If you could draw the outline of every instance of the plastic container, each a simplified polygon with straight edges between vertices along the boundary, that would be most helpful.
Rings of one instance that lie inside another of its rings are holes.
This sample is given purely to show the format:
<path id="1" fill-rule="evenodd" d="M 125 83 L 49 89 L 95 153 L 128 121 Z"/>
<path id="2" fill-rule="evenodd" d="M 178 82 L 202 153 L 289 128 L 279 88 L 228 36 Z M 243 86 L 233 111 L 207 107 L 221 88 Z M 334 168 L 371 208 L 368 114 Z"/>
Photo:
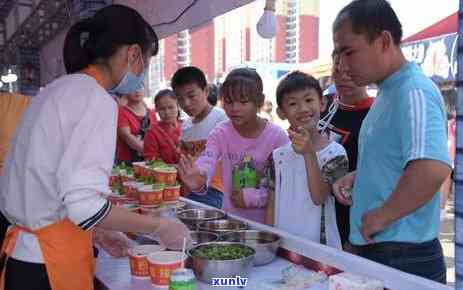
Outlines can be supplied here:
<path id="1" fill-rule="evenodd" d="M 133 180 L 134 194 L 134 199 L 135 197 L 138 201 L 139 197 L 138 199 L 139 193 L 139 189 L 145 186 L 146 184 L 142 182 L 134 181 Z"/>
<path id="2" fill-rule="evenodd" d="M 146 162 L 133 162 L 132 164 L 134 175 L 137 177 L 142 176 L 143 168 L 146 164 Z"/>
<path id="3" fill-rule="evenodd" d="M 168 185 L 164 188 L 163 195 L 163 200 L 167 202 L 176 201 L 179 199 L 180 195 L 180 191 L 181 185 L 177 184 L 175 185 Z"/>
<path id="4" fill-rule="evenodd" d="M 163 200 L 163 191 L 164 187 L 160 185 L 145 185 L 147 186 L 140 187 L 138 190 L 138 198 L 140 205 L 159 205 Z"/>
<path id="5" fill-rule="evenodd" d="M 120 170 L 119 173 L 119 175 L 121 183 L 124 183 L 125 181 L 129 181 L 129 177 L 126 170 Z"/>
<path id="6" fill-rule="evenodd" d="M 149 170 L 148 166 L 144 165 L 140 165 L 140 168 L 138 169 L 140 173 L 140 177 L 147 177 L 151 176 L 149 174 Z"/>
<path id="7" fill-rule="evenodd" d="M 119 175 L 111 175 L 109 178 L 109 186 L 111 187 L 119 184 L 120 183 L 120 179 Z"/>
<path id="8" fill-rule="evenodd" d="M 127 197 L 128 196 L 122 195 L 114 194 L 105 195 L 107 196 L 105 197 L 115 205 L 118 206 L 120 206 L 124 204 L 136 203 L 137 202 L 135 199 Z"/>
<path id="9" fill-rule="evenodd" d="M 186 260 L 187 256 L 181 252 L 173 251 L 163 251 L 150 254 L 147 257 L 149 265 L 149 272 L 152 284 L 153 284 L 157 287 L 167 288 L 169 284 L 170 278 L 170 274 L 175 270 L 181 268 L 183 262 Z"/>
<path id="10" fill-rule="evenodd" d="M 149 254 L 165 250 L 165 247 L 158 245 L 139 245 L 129 249 L 129 259 L 131 275 L 135 278 L 146 279 L 150 279 L 149 269 L 149 265 L 147 257 Z"/>
<path id="11" fill-rule="evenodd" d="M 136 185 L 139 184 L 135 181 L 127 181 L 123 183 L 123 190 L 126 196 L 130 198 L 137 198 L 137 190 Z"/>
<path id="12" fill-rule="evenodd" d="M 154 171 L 154 177 L 156 182 L 162 183 L 168 185 L 176 185 L 177 181 L 177 171 L 174 167 L 171 167 L 167 168 L 156 168 L 152 171 Z"/>

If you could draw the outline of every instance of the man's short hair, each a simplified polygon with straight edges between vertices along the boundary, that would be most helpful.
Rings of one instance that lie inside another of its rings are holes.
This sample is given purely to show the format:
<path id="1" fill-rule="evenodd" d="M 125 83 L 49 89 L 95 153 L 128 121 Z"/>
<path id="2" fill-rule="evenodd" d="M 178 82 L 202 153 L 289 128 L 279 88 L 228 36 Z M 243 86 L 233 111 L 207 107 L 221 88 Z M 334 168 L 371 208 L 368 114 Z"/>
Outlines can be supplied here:
<path id="1" fill-rule="evenodd" d="M 351 23 L 353 32 L 359 34 L 365 34 L 368 40 L 372 41 L 376 39 L 383 31 L 387 31 L 391 33 L 395 45 L 399 46 L 401 42 L 403 33 L 402 30 L 402 26 L 396 14 L 387 0 L 354 0 L 339 12 L 333 24 L 333 34 L 337 31 L 344 22 L 348 20 Z"/>

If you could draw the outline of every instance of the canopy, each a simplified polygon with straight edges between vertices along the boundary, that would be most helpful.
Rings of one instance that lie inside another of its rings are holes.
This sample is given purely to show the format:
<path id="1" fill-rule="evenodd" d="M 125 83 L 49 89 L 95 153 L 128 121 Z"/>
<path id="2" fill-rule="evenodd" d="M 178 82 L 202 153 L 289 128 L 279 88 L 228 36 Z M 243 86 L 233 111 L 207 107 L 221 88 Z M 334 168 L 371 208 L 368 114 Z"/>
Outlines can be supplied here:
<path id="1" fill-rule="evenodd" d="M 229 11 L 254 1 L 255 0 L 216 0 L 212 1 L 208 0 L 132 0 L 114 0 L 113 3 L 118 4 L 123 4 L 134 8 L 140 12 L 154 27 L 156 32 L 160 38 L 163 38 L 177 32 L 187 29 L 191 29 L 197 27 L 210 21 L 215 17 L 223 14 Z M 258 14 L 264 11 L 257 11 Z"/>
<path id="2" fill-rule="evenodd" d="M 402 43 L 408 43 L 439 36 L 458 32 L 458 12 L 457 12 L 441 20 L 422 30 L 404 39 Z"/>

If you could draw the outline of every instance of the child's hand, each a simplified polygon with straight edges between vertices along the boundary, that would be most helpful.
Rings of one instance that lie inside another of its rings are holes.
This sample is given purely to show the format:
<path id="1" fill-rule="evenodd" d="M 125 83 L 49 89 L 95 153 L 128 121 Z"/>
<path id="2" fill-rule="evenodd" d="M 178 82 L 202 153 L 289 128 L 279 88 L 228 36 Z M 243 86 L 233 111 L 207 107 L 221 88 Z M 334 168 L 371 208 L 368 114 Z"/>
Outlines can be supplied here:
<path id="1" fill-rule="evenodd" d="M 246 203 L 245 205 L 244 197 L 242 191 L 242 190 L 238 191 L 233 191 L 231 195 L 231 200 L 233 205 L 237 208 L 247 208 Z"/>
<path id="2" fill-rule="evenodd" d="M 198 191 L 205 185 L 206 181 L 206 177 L 202 174 L 200 170 L 194 162 L 194 158 L 189 155 L 181 155 L 178 167 L 178 172 L 181 180 L 187 187 L 193 191 Z"/>
<path id="3" fill-rule="evenodd" d="M 231 200 L 233 204 L 236 208 L 263 208 L 267 206 L 268 200 L 268 193 L 267 189 L 263 188 L 243 188 L 238 191 L 233 191 L 231 196 Z"/>
<path id="4" fill-rule="evenodd" d="M 304 155 L 309 153 L 314 152 L 314 150 L 310 134 L 308 130 L 302 127 L 297 128 L 297 132 L 292 130 L 288 130 L 289 137 L 292 143 L 293 148 L 296 153 Z"/>

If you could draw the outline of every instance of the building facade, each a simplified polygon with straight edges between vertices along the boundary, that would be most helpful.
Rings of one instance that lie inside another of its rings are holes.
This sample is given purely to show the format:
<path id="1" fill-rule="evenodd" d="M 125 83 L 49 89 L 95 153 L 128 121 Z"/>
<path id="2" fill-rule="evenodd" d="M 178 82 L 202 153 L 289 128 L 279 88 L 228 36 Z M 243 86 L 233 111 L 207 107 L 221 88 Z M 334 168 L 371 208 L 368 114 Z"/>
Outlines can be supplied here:
<path id="1" fill-rule="evenodd" d="M 190 65 L 197 66 L 205 72 L 209 82 L 220 82 L 229 69 L 246 62 L 261 63 L 302 63 L 309 62 L 318 58 L 319 16 L 319 0 L 283 0 L 277 1 L 276 9 L 277 25 L 277 36 L 271 40 L 261 38 L 257 32 L 256 25 L 263 11 L 265 4 L 265 0 L 258 0 L 252 3 L 229 12 L 216 18 L 200 27 L 180 32 L 163 39 L 161 43 L 161 53 L 152 60 L 152 67 L 150 71 L 150 91 L 156 91 L 163 87 L 169 86 L 169 81 L 175 71 L 184 66 Z"/>

